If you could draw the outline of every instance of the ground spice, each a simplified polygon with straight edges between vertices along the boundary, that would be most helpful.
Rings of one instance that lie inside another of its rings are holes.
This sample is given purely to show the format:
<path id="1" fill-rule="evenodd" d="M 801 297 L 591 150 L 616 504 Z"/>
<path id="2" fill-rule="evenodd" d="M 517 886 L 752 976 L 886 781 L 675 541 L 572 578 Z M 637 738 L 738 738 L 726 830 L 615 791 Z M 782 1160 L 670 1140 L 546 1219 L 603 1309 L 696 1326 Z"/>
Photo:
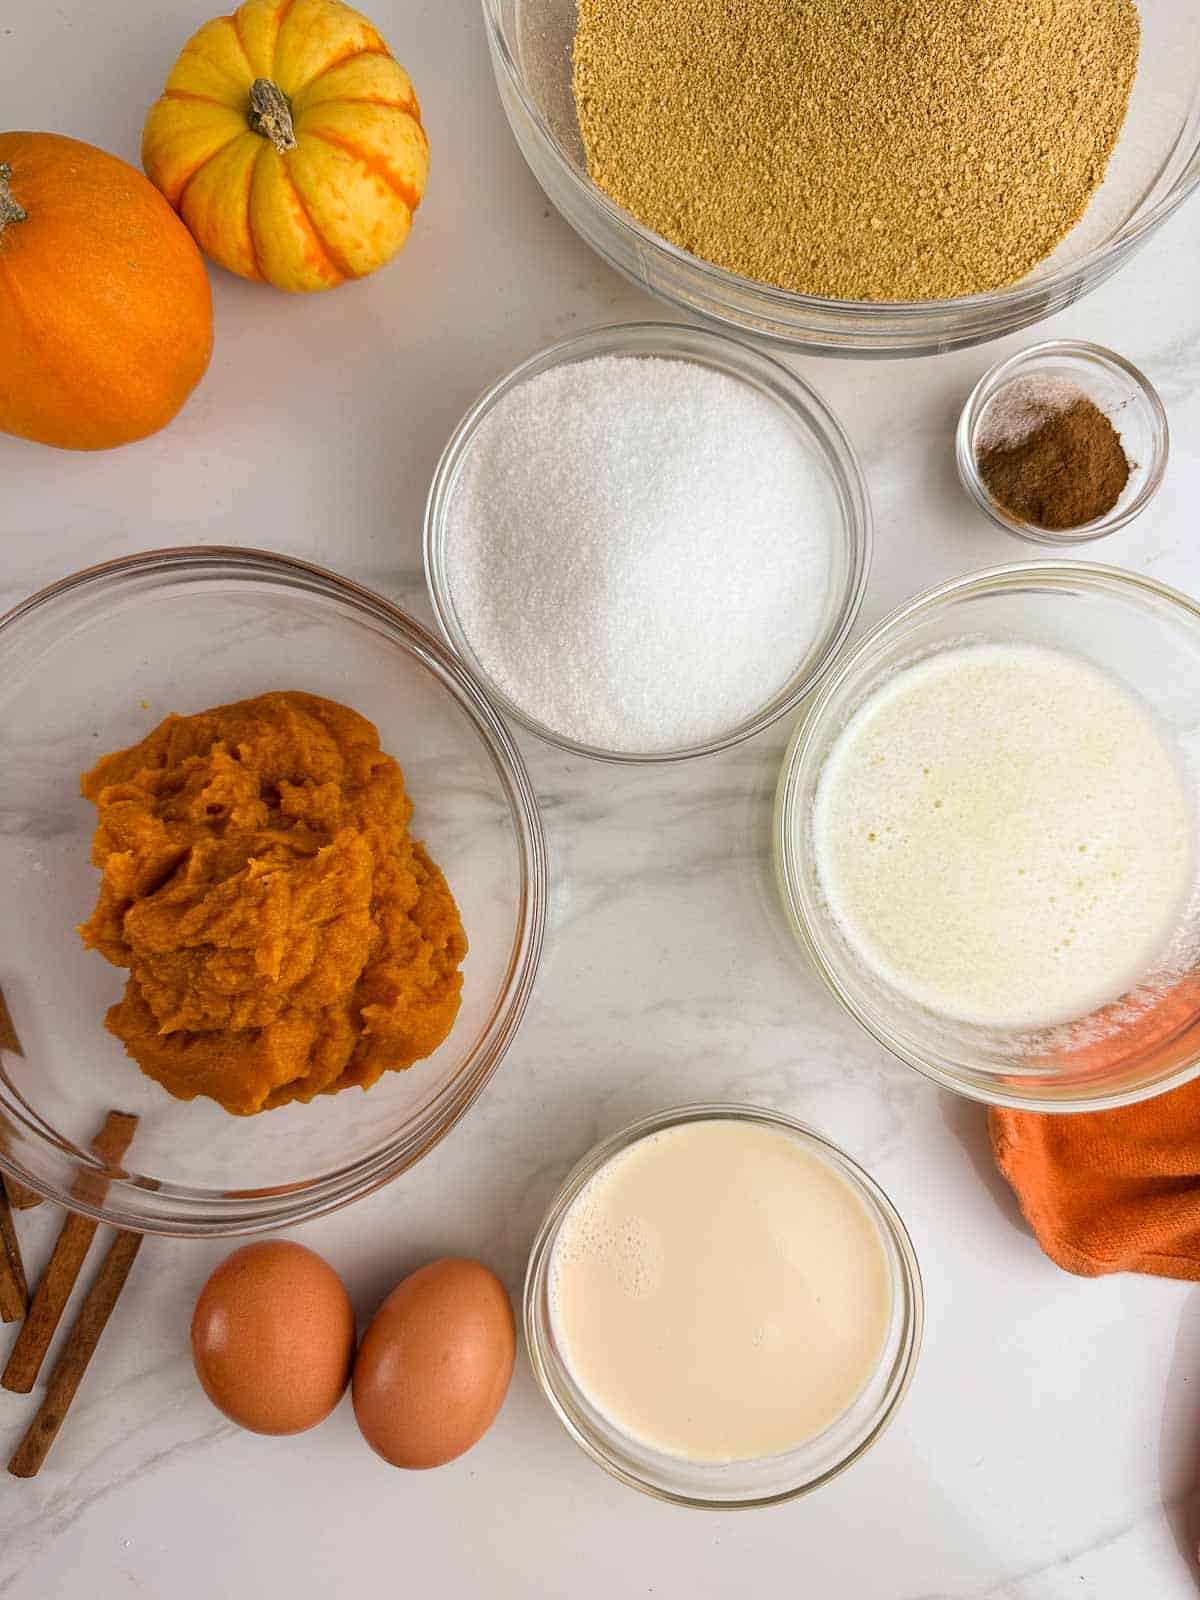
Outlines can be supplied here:
<path id="1" fill-rule="evenodd" d="M 1137 63 L 1141 28 L 1134 0 L 740 0 L 579 0 L 573 87 L 590 174 L 605 191 L 649 228 L 710 262 L 753 279 L 820 296 L 877 301 L 941 298 L 995 289 L 1020 279 L 1051 252 L 1082 216 L 1121 131 Z"/>
<path id="2" fill-rule="evenodd" d="M 1078 528 L 1105 515 L 1117 504 L 1129 478 L 1130 466 L 1118 433 L 1112 423 L 1078 385 L 1058 377 L 1035 377 L 1014 380 L 997 394 L 983 413 L 976 442 L 977 464 L 981 479 L 990 496 L 1012 517 L 1040 528 L 1059 530 Z"/>

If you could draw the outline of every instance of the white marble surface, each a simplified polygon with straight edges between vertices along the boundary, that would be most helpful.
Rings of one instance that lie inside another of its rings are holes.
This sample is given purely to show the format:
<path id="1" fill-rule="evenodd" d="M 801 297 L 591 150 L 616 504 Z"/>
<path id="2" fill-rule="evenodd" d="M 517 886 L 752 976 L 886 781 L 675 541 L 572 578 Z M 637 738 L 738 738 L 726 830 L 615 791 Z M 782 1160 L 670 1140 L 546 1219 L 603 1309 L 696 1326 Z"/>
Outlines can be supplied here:
<path id="1" fill-rule="evenodd" d="M 574 1449 L 535 1390 L 524 1359 L 499 1423 L 474 1453 L 438 1473 L 400 1476 L 366 1452 L 346 1404 L 316 1432 L 287 1442 L 242 1435 L 213 1413 L 192 1379 L 185 1339 L 192 1296 L 222 1247 L 150 1240 L 65 1430 L 37 1481 L 0 1480 L 0 1593 L 10 1600 L 349 1594 L 377 1590 L 434 1597 L 803 1594 L 869 1600 L 1182 1600 L 1196 1591 L 1190 1511 L 1200 1438 L 1200 1290 L 1146 1279 L 1072 1280 L 1041 1257 L 988 1163 L 982 1111 L 938 1092 L 866 1041 L 806 972 L 779 925 L 767 859 L 770 800 L 785 729 L 721 758 L 664 772 L 607 770 L 522 741 L 545 808 L 555 875 L 547 954 L 528 1020 L 497 1078 L 463 1126 L 421 1166 L 378 1196 L 299 1233 L 338 1264 L 364 1316 L 404 1270 L 440 1252 L 479 1253 L 517 1291 L 531 1234 L 562 1173 L 595 1138 L 652 1107 L 710 1095 L 778 1105 L 813 1121 L 870 1166 L 908 1220 L 926 1273 L 929 1333 L 915 1385 L 896 1426 L 860 1466 L 816 1496 L 774 1511 L 720 1516 L 669 1510 L 616 1485 Z M 73 458 L 0 438 L 4 603 L 80 565 L 141 548 L 187 542 L 259 543 L 315 559 L 375 586 L 427 618 L 418 558 L 421 504 L 440 446 L 469 400 L 517 360 L 577 328 L 654 312 L 650 303 L 597 262 L 553 214 L 523 167 L 496 104 L 475 0 L 374 0 L 369 8 L 418 83 L 434 147 L 433 185 L 405 258 L 372 282 L 305 302 L 216 275 L 217 353 L 203 389 L 169 432 L 118 454 Z M 956 487 L 950 441 L 961 400 L 984 367 L 1029 336 L 995 348 L 899 366 L 800 362 L 845 420 L 867 468 L 878 520 L 878 549 L 863 624 L 931 581 L 1030 553 L 983 523 Z M 1200 490 L 1200 206 L 1193 204 L 1115 281 L 1044 329 L 1109 342 L 1145 367 L 1163 391 L 1176 436 L 1170 477 L 1153 510 L 1095 554 L 1200 593 L 1195 502 Z M 192 0 L 0 0 L 0 76 L 6 125 L 59 128 L 136 159 L 140 118 L 199 12 Z M 19 1437 L 31 1404 L 0 1395 L 0 1454 Z M 50 1245 L 49 1210 L 21 1219 L 35 1271 Z"/>

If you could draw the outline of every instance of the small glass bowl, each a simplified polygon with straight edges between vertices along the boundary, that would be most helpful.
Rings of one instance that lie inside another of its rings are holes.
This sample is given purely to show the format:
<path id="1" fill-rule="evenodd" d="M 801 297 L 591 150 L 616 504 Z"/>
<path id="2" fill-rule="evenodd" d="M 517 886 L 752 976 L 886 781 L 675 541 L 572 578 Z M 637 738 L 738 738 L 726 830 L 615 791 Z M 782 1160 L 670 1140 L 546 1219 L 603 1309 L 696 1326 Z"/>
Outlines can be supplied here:
<path id="1" fill-rule="evenodd" d="M 1063 1026 L 1040 1030 L 995 1030 L 943 1018 L 896 991 L 858 956 L 840 930 L 822 890 L 812 840 L 812 810 L 824 764 L 847 722 L 893 674 L 944 649 L 993 642 L 1030 644 L 1071 653 L 1113 677 L 1154 714 L 1160 732 L 1176 753 L 1194 816 L 1200 816 L 1200 783 L 1195 730 L 1200 721 L 1200 607 L 1188 597 L 1145 577 L 1101 565 L 1049 560 L 1001 567 L 954 580 L 915 598 L 888 617 L 842 658 L 798 724 L 781 769 L 773 827 L 776 874 L 785 913 L 811 964 L 852 1017 L 884 1047 L 942 1087 L 988 1104 L 1045 1112 L 1101 1110 L 1141 1101 L 1200 1076 L 1200 958 L 1174 960 L 1162 971 L 1149 972 L 1118 1001 Z M 1200 857 L 1172 949 L 1200 953 Z"/>
<path id="2" fill-rule="evenodd" d="M 530 1358 L 536 1378 L 570 1437 L 594 1460 L 619 1481 L 663 1501 L 699 1509 L 736 1510 L 781 1503 L 814 1490 L 856 1462 L 886 1430 L 911 1383 L 922 1340 L 924 1305 L 919 1267 L 909 1235 L 888 1197 L 869 1175 L 833 1143 L 800 1122 L 774 1110 L 728 1104 L 698 1104 L 650 1114 L 598 1144 L 570 1171 L 540 1228 L 532 1248 L 524 1287 L 524 1322 Z M 762 1126 L 789 1134 L 838 1173 L 855 1192 L 876 1224 L 888 1263 L 892 1293 L 892 1316 L 877 1367 L 853 1405 L 827 1429 L 794 1451 L 756 1460 L 717 1465 L 695 1463 L 654 1450 L 628 1437 L 595 1408 L 574 1380 L 555 1335 L 549 1295 L 549 1267 L 562 1223 L 579 1192 L 609 1161 L 645 1137 L 691 1122 L 730 1121 Z"/>
<path id="3" fill-rule="evenodd" d="M 552 346 L 516 368 L 480 398 L 455 430 L 435 471 L 425 513 L 424 550 L 426 578 L 433 611 L 442 634 L 510 717 L 552 745 L 592 759 L 634 764 L 672 762 L 715 753 L 749 739 L 795 708 L 823 677 L 849 635 L 861 604 L 871 563 L 872 519 L 867 487 L 853 449 L 839 421 L 812 388 L 773 358 L 727 335 L 687 325 L 649 322 L 602 327 Z M 460 478 L 481 426 L 498 403 L 519 384 L 550 369 L 603 356 L 657 357 L 698 363 L 743 381 L 776 403 L 791 420 L 799 438 L 826 476 L 841 524 L 833 534 L 831 573 L 822 625 L 812 645 L 782 689 L 753 716 L 706 743 L 664 752 L 624 752 L 578 743 L 537 720 L 503 693 L 478 657 L 458 617 L 445 562 L 448 513 Z"/>
<path id="4" fill-rule="evenodd" d="M 0 981 L 23 1051 L 0 1056 L 0 1168 L 62 1204 L 128 1230 L 189 1236 L 233 1235 L 298 1224 L 368 1194 L 425 1156 L 464 1116 L 497 1069 L 525 1013 L 542 949 L 547 900 L 547 853 L 536 798 L 512 735 L 475 680 L 440 643 L 385 599 L 301 560 L 245 549 L 187 548 L 134 555 L 66 577 L 0 616 L 0 728 L 6 759 L 0 770 L 0 867 L 6 912 L 0 920 Z M 126 976 L 83 945 L 75 930 L 94 904 L 99 878 L 89 859 L 96 811 L 80 797 L 79 777 L 103 752 L 134 744 L 171 712 L 189 713 L 275 689 L 301 689 L 347 703 L 377 724 L 383 747 L 400 761 L 414 806 L 414 830 L 446 873 L 470 939 L 459 1017 L 438 1051 L 406 1071 L 388 1072 L 367 1094 L 355 1089 L 247 1117 L 230 1116 L 206 1097 L 182 1103 L 144 1075 L 103 1025 L 106 1008 L 120 997 Z M 104 1166 L 88 1147 L 110 1107 L 139 1115 L 138 1131 L 120 1170 Z"/>
<path id="5" fill-rule="evenodd" d="M 1036 345 L 996 365 L 980 380 L 963 409 L 956 434 L 956 461 L 960 480 L 969 497 L 997 526 L 1023 539 L 1043 545 L 1074 546 L 1105 537 L 1128 525 L 1146 508 L 1162 483 L 1169 455 L 1169 424 L 1161 399 L 1147 377 L 1120 355 L 1092 343 L 1052 340 Z M 978 472 L 976 443 L 986 408 L 999 391 L 1013 380 L 1042 375 L 1067 379 L 1078 385 L 1117 428 L 1130 465 L 1130 477 L 1116 505 L 1106 515 L 1073 529 L 1052 530 L 1016 518 L 991 497 Z"/>

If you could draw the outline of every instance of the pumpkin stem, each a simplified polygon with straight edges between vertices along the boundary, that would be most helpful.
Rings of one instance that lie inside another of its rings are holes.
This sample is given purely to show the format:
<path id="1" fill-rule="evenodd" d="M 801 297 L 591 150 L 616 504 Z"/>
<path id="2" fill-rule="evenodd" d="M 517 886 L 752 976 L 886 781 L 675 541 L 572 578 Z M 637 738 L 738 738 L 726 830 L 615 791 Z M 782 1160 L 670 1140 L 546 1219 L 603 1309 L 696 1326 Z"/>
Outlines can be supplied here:
<path id="1" fill-rule="evenodd" d="M 27 213 L 13 198 L 9 187 L 14 173 L 9 165 L 0 162 L 0 236 L 8 223 L 27 221 Z"/>
<path id="2" fill-rule="evenodd" d="M 291 110 L 286 97 L 274 82 L 266 78 L 257 78 L 251 86 L 249 121 L 251 130 L 271 140 L 280 155 L 297 147 Z"/>

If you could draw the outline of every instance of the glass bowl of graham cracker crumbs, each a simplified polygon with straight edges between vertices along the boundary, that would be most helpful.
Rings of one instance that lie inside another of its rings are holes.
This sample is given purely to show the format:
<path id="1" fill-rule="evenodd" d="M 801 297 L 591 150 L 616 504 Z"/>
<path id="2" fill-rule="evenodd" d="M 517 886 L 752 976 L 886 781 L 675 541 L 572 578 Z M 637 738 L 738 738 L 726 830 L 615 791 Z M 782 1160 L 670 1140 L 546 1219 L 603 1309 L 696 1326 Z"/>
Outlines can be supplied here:
<path id="1" fill-rule="evenodd" d="M 964 407 L 957 430 L 955 453 L 960 480 L 971 501 L 1000 528 L 1030 542 L 1061 547 L 1091 542 L 1124 528 L 1145 510 L 1163 483 L 1169 456 L 1169 424 L 1162 401 L 1148 378 L 1123 357 L 1098 345 L 1074 341 L 1050 341 L 1028 348 L 993 367 L 977 384 Z"/>
<path id="2" fill-rule="evenodd" d="M 1190 0 L 1058 0 L 907 0 L 830 0 L 781 10 L 772 0 L 623 0 L 482 0 L 497 85 L 517 143 L 546 194 L 576 231 L 618 271 L 687 314 L 796 349 L 847 356 L 908 357 L 966 347 L 1018 331 L 1065 307 L 1113 274 L 1200 184 L 1200 9 Z"/>

